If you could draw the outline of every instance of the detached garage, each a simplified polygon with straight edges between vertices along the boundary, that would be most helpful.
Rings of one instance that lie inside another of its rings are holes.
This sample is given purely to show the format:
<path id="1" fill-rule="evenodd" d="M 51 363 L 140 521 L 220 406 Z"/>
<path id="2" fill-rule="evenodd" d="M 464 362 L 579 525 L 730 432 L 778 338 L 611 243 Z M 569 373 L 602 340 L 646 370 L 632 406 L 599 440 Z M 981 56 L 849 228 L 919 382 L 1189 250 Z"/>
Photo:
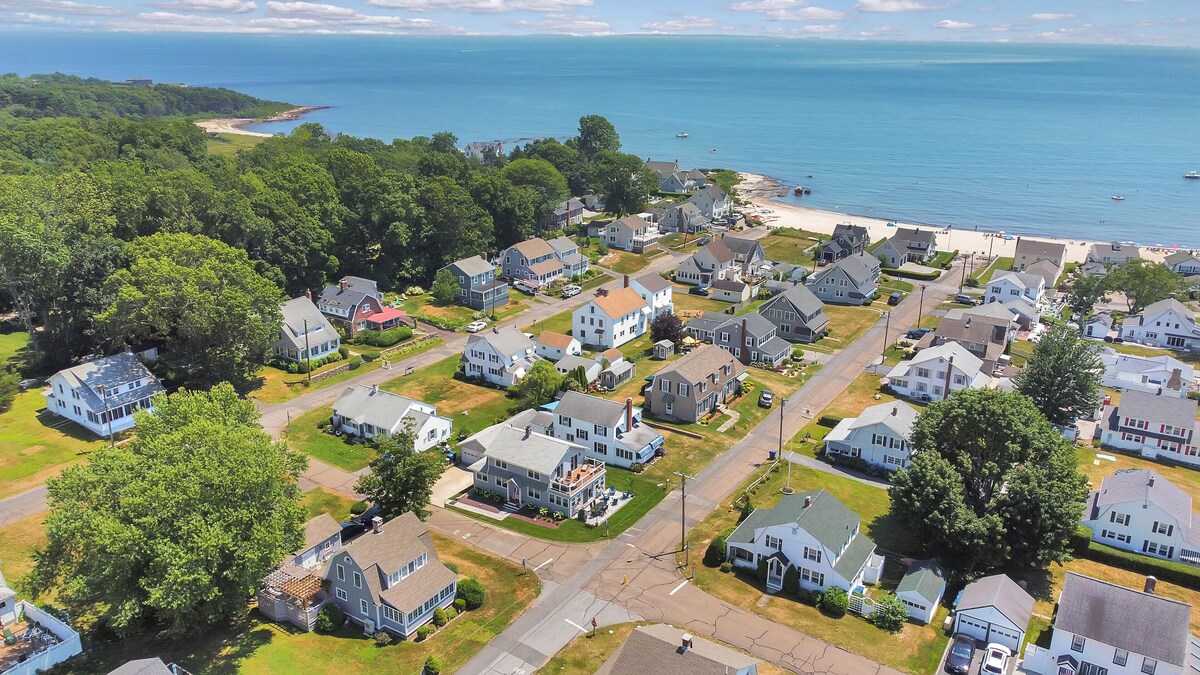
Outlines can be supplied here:
<path id="1" fill-rule="evenodd" d="M 944 569 L 931 559 L 914 562 L 907 571 L 896 589 L 895 594 L 907 608 L 910 618 L 924 624 L 931 623 L 938 606 L 942 599 L 946 586 Z"/>
<path id="2" fill-rule="evenodd" d="M 955 613 L 954 632 L 966 635 L 985 643 L 997 643 L 1007 647 L 1017 654 L 1031 618 L 1035 600 L 1007 575 L 993 575 L 976 580 L 967 585 L 961 595 Z"/>

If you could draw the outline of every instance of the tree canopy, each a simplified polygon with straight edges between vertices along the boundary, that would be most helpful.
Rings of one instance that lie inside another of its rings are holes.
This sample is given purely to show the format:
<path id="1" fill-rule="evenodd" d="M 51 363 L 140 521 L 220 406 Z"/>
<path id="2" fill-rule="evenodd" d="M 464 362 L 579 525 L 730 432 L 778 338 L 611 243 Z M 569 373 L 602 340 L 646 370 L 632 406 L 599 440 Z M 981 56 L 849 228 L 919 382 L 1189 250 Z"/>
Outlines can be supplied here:
<path id="1" fill-rule="evenodd" d="M 410 510 L 422 518 L 427 514 L 425 507 L 430 503 L 433 486 L 444 469 L 444 459 L 437 452 L 419 452 L 415 450 L 413 429 L 409 423 L 397 433 L 379 440 L 377 444 L 377 458 L 370 462 L 371 472 L 362 476 L 355 485 L 355 490 L 380 507 L 385 521 Z"/>
<path id="2" fill-rule="evenodd" d="M 306 465 L 305 458 L 272 439 L 261 429 L 253 403 L 239 398 L 230 385 L 220 385 L 207 392 L 181 392 L 155 397 L 155 414 L 140 410 L 136 415 L 138 433 L 129 444 L 95 451 L 89 463 L 67 469 L 61 476 L 48 480 L 49 515 L 46 521 L 47 545 L 36 553 L 31 582 L 36 594 L 54 588 L 69 601 L 93 604 L 110 627 L 123 636 L 153 626 L 176 636 L 217 625 L 241 613 L 259 582 L 280 560 L 301 546 L 303 517 L 296 480 Z"/>
<path id="3" fill-rule="evenodd" d="M 597 115 L 587 115 L 580 118 L 578 128 L 579 132 L 578 141 L 579 152 L 587 159 L 596 159 L 603 152 L 617 152 L 620 148 L 620 139 L 615 127 L 604 117 Z"/>
<path id="4" fill-rule="evenodd" d="M 1077 331 L 1059 325 L 1042 336 L 1026 366 L 1013 378 L 1017 390 L 1029 397 L 1051 424 L 1070 425 L 1082 416 L 1093 412 L 1099 404 L 1101 381 L 1104 368 L 1091 343 L 1080 336 Z"/>
<path id="5" fill-rule="evenodd" d="M 1085 314 L 1091 311 L 1097 302 L 1101 300 L 1110 289 L 1106 275 L 1078 275 L 1071 285 L 1067 295 L 1068 303 L 1073 311 L 1081 314 Z"/>
<path id="6" fill-rule="evenodd" d="M 544 360 L 537 360 L 525 376 L 508 389 L 516 401 L 514 408 L 518 410 L 532 409 L 554 400 L 554 395 L 563 388 L 564 377 L 558 373 L 551 362 Z"/>
<path id="7" fill-rule="evenodd" d="M 597 155 L 591 168 L 593 189 L 603 198 L 608 211 L 621 215 L 638 212 L 642 209 L 651 193 L 656 192 L 660 184 L 657 175 L 647 167 L 643 159 L 635 155 L 606 150 Z"/>
<path id="8" fill-rule="evenodd" d="M 896 471 L 890 492 L 891 508 L 946 565 L 968 576 L 1008 565 L 1037 568 L 1069 558 L 1069 538 L 1076 525 L 1087 492 L 1085 479 L 1077 471 L 1073 447 L 1052 428 L 1030 399 L 1022 394 L 993 390 L 968 389 L 928 406 L 918 419 L 912 433 L 913 455 L 910 467 Z"/>
<path id="9" fill-rule="evenodd" d="M 1167 298 L 1181 290 L 1181 279 L 1163 264 L 1140 258 L 1125 262 L 1112 268 L 1107 276 L 1106 282 L 1109 289 L 1125 292 L 1130 313 L 1136 313 L 1153 303 Z"/>

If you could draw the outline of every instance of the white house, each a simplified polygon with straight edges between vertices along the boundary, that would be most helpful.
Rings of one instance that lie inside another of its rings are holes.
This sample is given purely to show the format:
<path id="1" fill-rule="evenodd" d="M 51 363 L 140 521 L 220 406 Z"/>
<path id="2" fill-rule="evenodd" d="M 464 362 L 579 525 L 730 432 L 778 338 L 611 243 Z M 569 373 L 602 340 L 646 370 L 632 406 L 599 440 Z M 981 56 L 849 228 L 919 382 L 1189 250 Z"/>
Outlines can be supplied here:
<path id="1" fill-rule="evenodd" d="M 673 277 L 675 281 L 684 284 L 708 287 L 717 280 L 725 279 L 740 280 L 740 269 L 735 255 L 722 240 L 715 240 L 706 245 L 680 264 L 676 269 Z"/>
<path id="2" fill-rule="evenodd" d="M 599 361 L 586 357 L 578 355 L 566 355 L 557 360 L 554 365 L 556 371 L 561 375 L 566 375 L 577 368 L 582 368 L 586 382 L 590 384 L 598 380 L 603 367 Z"/>
<path id="3" fill-rule="evenodd" d="M 59 371 L 50 377 L 44 395 L 48 411 L 77 423 L 100 437 L 125 431 L 135 426 L 133 413 L 139 409 L 150 408 L 152 396 L 166 390 L 149 370 L 131 353 L 125 352 L 87 362 Z"/>
<path id="4" fill-rule="evenodd" d="M 278 338 L 272 346 L 272 351 L 276 357 L 293 362 L 302 362 L 306 360 L 316 360 L 338 352 L 340 345 L 340 336 L 322 312 L 320 312 L 309 296 L 301 296 L 284 302 L 281 308 L 283 319 Z"/>
<path id="5" fill-rule="evenodd" d="M 889 385 L 899 396 L 926 401 L 941 400 L 956 391 L 971 388 L 983 388 L 989 386 L 991 379 L 989 375 L 982 371 L 983 361 L 956 342 L 947 342 L 939 346 L 921 350 L 911 360 L 899 362 L 887 375 Z"/>
<path id="6" fill-rule="evenodd" d="M 1111 475 L 1103 480 L 1099 489 L 1089 494 L 1082 522 L 1093 530 L 1092 539 L 1097 542 L 1144 555 L 1200 566 L 1200 527 L 1193 531 L 1192 497 L 1153 470 L 1134 469 Z"/>
<path id="7" fill-rule="evenodd" d="M 1154 594 L 1154 578 L 1147 578 L 1143 591 L 1139 591 L 1067 571 L 1058 600 L 1049 648 L 1027 645 L 1023 666 L 1026 671 L 1062 675 L 1178 675 L 1200 671 L 1200 658 L 1197 654 L 1196 640 L 1190 636 L 1191 605 Z"/>
<path id="8" fill-rule="evenodd" d="M 633 287 L 626 286 L 613 291 L 602 288 L 597 290 L 594 298 L 573 311 L 572 319 L 572 335 L 578 337 L 583 344 L 597 346 L 606 349 L 620 346 L 646 333 L 652 320 L 651 308 Z"/>
<path id="9" fill-rule="evenodd" d="M 585 449 L 587 457 L 611 465 L 628 468 L 637 463 L 645 464 L 651 461 L 664 443 L 664 437 L 642 421 L 642 410 L 634 406 L 630 398 L 624 404 L 569 390 L 560 400 L 545 407 L 555 416 L 549 431 L 556 438 L 580 445 Z"/>
<path id="10" fill-rule="evenodd" d="M 650 273 L 633 279 L 629 284 L 642 298 L 651 309 L 651 321 L 661 313 L 674 313 L 673 294 L 673 285 L 658 274 Z"/>
<path id="11" fill-rule="evenodd" d="M 710 185 L 699 190 L 687 200 L 696 206 L 705 217 L 712 219 L 727 217 L 732 210 L 733 203 L 729 195 L 716 185 Z"/>
<path id="12" fill-rule="evenodd" d="M 997 302 L 1005 303 L 1018 298 L 1024 298 L 1036 305 L 1043 301 L 1045 293 L 1045 281 L 1043 277 L 1033 274 L 1018 272 L 1006 271 L 993 276 L 988 285 L 984 295 L 984 303 L 991 303 Z"/>
<path id="13" fill-rule="evenodd" d="M 1139 391 L 1152 394 L 1159 393 L 1181 397 L 1186 397 L 1190 386 L 1196 376 L 1193 366 L 1178 360 L 1167 354 L 1153 357 L 1119 353 L 1109 347 L 1098 347 L 1097 354 L 1105 369 L 1101 382 L 1103 386 L 1124 391 Z"/>
<path id="14" fill-rule="evenodd" d="M 1117 404 L 1102 407 L 1099 425 L 1102 445 L 1140 453 L 1144 457 L 1154 459 L 1161 457 L 1193 466 L 1200 466 L 1200 452 L 1195 439 L 1197 401 L 1167 394 L 1159 395 L 1135 391 L 1125 391 Z"/>
<path id="15" fill-rule="evenodd" d="M 783 588 L 783 578 L 788 567 L 797 567 L 801 589 L 820 592 L 834 586 L 849 591 L 863 582 L 872 583 L 878 581 L 885 559 L 875 553 L 875 545 L 860 529 L 860 517 L 823 489 L 783 496 L 773 508 L 757 508 L 727 537 L 727 558 L 736 567 L 755 569 L 761 560 L 768 560 L 766 587 L 776 592 Z"/>
<path id="16" fill-rule="evenodd" d="M 915 409 L 902 401 L 869 406 L 857 417 L 843 418 L 825 438 L 826 452 L 861 459 L 869 464 L 893 471 L 908 467 L 911 453 L 911 432 L 918 415 Z"/>
<path id="17" fill-rule="evenodd" d="M 1113 317 L 1108 311 L 1101 311 L 1088 316 L 1083 325 L 1082 332 L 1084 337 L 1096 340 L 1103 340 L 1106 338 L 1117 336 L 1116 332 L 1112 330 L 1113 324 Z"/>
<path id="18" fill-rule="evenodd" d="M 464 372 L 467 377 L 481 378 L 490 383 L 503 387 L 508 387 L 523 378 L 528 372 L 536 358 L 536 346 L 532 340 L 514 327 L 507 326 L 502 328 L 493 327 L 490 331 L 475 334 L 469 337 L 461 358 L 464 363 Z"/>
<path id="19" fill-rule="evenodd" d="M 969 583 L 962 592 L 955 610 L 953 633 L 963 633 L 981 642 L 1002 644 L 1017 654 L 1031 620 L 1035 599 L 1007 575 L 999 574 L 981 578 Z"/>
<path id="20" fill-rule="evenodd" d="M 946 571 L 933 560 L 916 561 L 908 568 L 896 589 L 895 594 L 908 610 L 910 618 L 927 625 L 932 622 L 946 589 Z"/>
<path id="21" fill-rule="evenodd" d="M 570 355 L 579 356 L 583 350 L 579 340 L 571 336 L 547 331 L 538 335 L 535 344 L 535 353 L 540 357 L 547 360 L 556 361 Z"/>
<path id="22" fill-rule="evenodd" d="M 1184 276 L 1188 276 L 1200 274 L 1200 257 L 1190 251 L 1180 251 L 1169 255 L 1164 259 L 1164 263 L 1171 271 Z"/>
<path id="23" fill-rule="evenodd" d="M 1121 327 L 1121 335 L 1125 340 L 1160 347 L 1183 350 L 1200 346 L 1200 330 L 1193 312 L 1176 299 L 1168 298 L 1145 307 L 1141 313 L 1126 317 Z"/>
<path id="24" fill-rule="evenodd" d="M 347 388 L 333 405 L 333 425 L 344 433 L 369 439 L 378 436 L 392 436 L 409 426 L 414 436 L 414 447 L 421 452 L 451 439 L 452 420 L 438 415 L 434 406 L 379 389 L 377 385 Z"/>

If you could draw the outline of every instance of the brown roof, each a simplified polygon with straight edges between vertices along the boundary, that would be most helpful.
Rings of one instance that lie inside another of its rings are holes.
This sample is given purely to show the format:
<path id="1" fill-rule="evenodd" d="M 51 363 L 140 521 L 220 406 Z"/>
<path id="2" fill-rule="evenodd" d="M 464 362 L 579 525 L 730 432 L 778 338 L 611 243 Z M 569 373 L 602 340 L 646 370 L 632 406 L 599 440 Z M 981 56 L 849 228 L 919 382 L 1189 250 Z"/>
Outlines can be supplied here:
<path id="1" fill-rule="evenodd" d="M 517 250 L 528 259 L 531 259 L 542 256 L 555 254 L 553 249 L 543 238 L 532 238 L 516 244 L 511 247 Z"/>
<path id="2" fill-rule="evenodd" d="M 562 262 L 556 258 L 543 261 L 529 266 L 530 271 L 536 275 L 540 275 L 557 271 L 563 268 Z"/>
<path id="3" fill-rule="evenodd" d="M 1033 256 L 1044 256 L 1055 259 L 1060 259 L 1064 256 L 1066 249 L 1066 245 L 1059 242 L 1049 242 L 1021 237 L 1016 245 L 1015 254 L 1018 257 L 1022 255 Z"/>
<path id="4" fill-rule="evenodd" d="M 303 550 L 307 550 L 338 533 L 342 530 L 339 523 L 328 514 L 323 513 L 305 522 L 305 542 Z"/>
<path id="5" fill-rule="evenodd" d="M 567 349 L 575 338 L 561 333 L 551 332 L 542 332 L 537 339 L 537 343 L 552 347 L 562 349 Z"/>
<path id="6" fill-rule="evenodd" d="M 727 263 L 735 260 L 735 255 L 722 240 L 715 240 L 705 246 L 704 250 L 708 251 L 710 255 L 720 263 Z"/>
<path id="7" fill-rule="evenodd" d="M 997 341 L 997 336 L 1002 340 L 1005 334 L 997 329 L 1007 329 L 1010 322 L 1000 319 L 983 316 L 969 315 L 963 318 L 944 318 L 939 324 L 935 332 L 937 337 L 941 340 L 962 341 L 983 344 Z"/>
<path id="8" fill-rule="evenodd" d="M 619 348 L 613 347 L 598 354 L 599 357 L 607 358 L 610 362 L 614 362 L 625 357 Z"/>
<path id="9" fill-rule="evenodd" d="M 344 555 L 350 555 L 364 572 L 365 580 L 374 597 L 379 597 L 382 591 L 383 579 L 416 558 L 423 552 L 428 552 L 432 558 L 437 558 L 426 525 L 411 512 L 407 512 L 383 524 L 379 533 L 370 531 L 351 542 L 330 559 L 330 563 Z"/>
<path id="10" fill-rule="evenodd" d="M 631 288 L 625 287 L 610 292 L 606 295 L 596 296 L 593 300 L 600 309 L 611 318 L 619 318 L 646 306 L 645 302 L 639 294 Z"/>
<path id="11" fill-rule="evenodd" d="M 758 659 L 698 637 L 692 637 L 692 646 L 686 650 L 681 647 L 684 631 L 666 624 L 654 624 L 647 626 L 642 626 L 633 631 L 616 653 L 596 671 L 598 675 L 645 675 L 650 672 L 659 675 L 727 675 L 732 672 L 737 672 L 759 663 Z"/>
<path id="12" fill-rule="evenodd" d="M 697 383 L 704 380 L 727 364 L 732 366 L 730 377 L 735 377 L 745 370 L 744 366 L 728 351 L 722 347 L 713 345 L 703 345 L 694 349 L 689 353 L 663 370 L 659 371 L 659 376 L 673 373 L 685 381 L 691 383 Z"/>
<path id="13" fill-rule="evenodd" d="M 430 598 L 457 579 L 457 575 L 443 564 L 438 558 L 432 544 L 431 536 L 426 532 L 420 539 L 428 545 L 430 555 L 428 563 L 416 572 L 408 576 L 394 586 L 383 591 L 379 596 L 388 604 L 405 613 L 414 611 Z"/>

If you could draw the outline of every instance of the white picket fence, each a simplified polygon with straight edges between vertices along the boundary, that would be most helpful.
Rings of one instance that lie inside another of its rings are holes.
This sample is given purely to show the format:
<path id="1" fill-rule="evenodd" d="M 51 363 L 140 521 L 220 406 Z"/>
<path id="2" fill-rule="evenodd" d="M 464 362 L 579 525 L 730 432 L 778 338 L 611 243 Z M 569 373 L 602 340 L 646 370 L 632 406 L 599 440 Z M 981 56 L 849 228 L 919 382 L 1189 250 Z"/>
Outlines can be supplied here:
<path id="1" fill-rule="evenodd" d="M 848 610 L 863 617 L 868 617 L 874 611 L 876 604 L 870 597 L 852 594 L 849 597 Z"/>

